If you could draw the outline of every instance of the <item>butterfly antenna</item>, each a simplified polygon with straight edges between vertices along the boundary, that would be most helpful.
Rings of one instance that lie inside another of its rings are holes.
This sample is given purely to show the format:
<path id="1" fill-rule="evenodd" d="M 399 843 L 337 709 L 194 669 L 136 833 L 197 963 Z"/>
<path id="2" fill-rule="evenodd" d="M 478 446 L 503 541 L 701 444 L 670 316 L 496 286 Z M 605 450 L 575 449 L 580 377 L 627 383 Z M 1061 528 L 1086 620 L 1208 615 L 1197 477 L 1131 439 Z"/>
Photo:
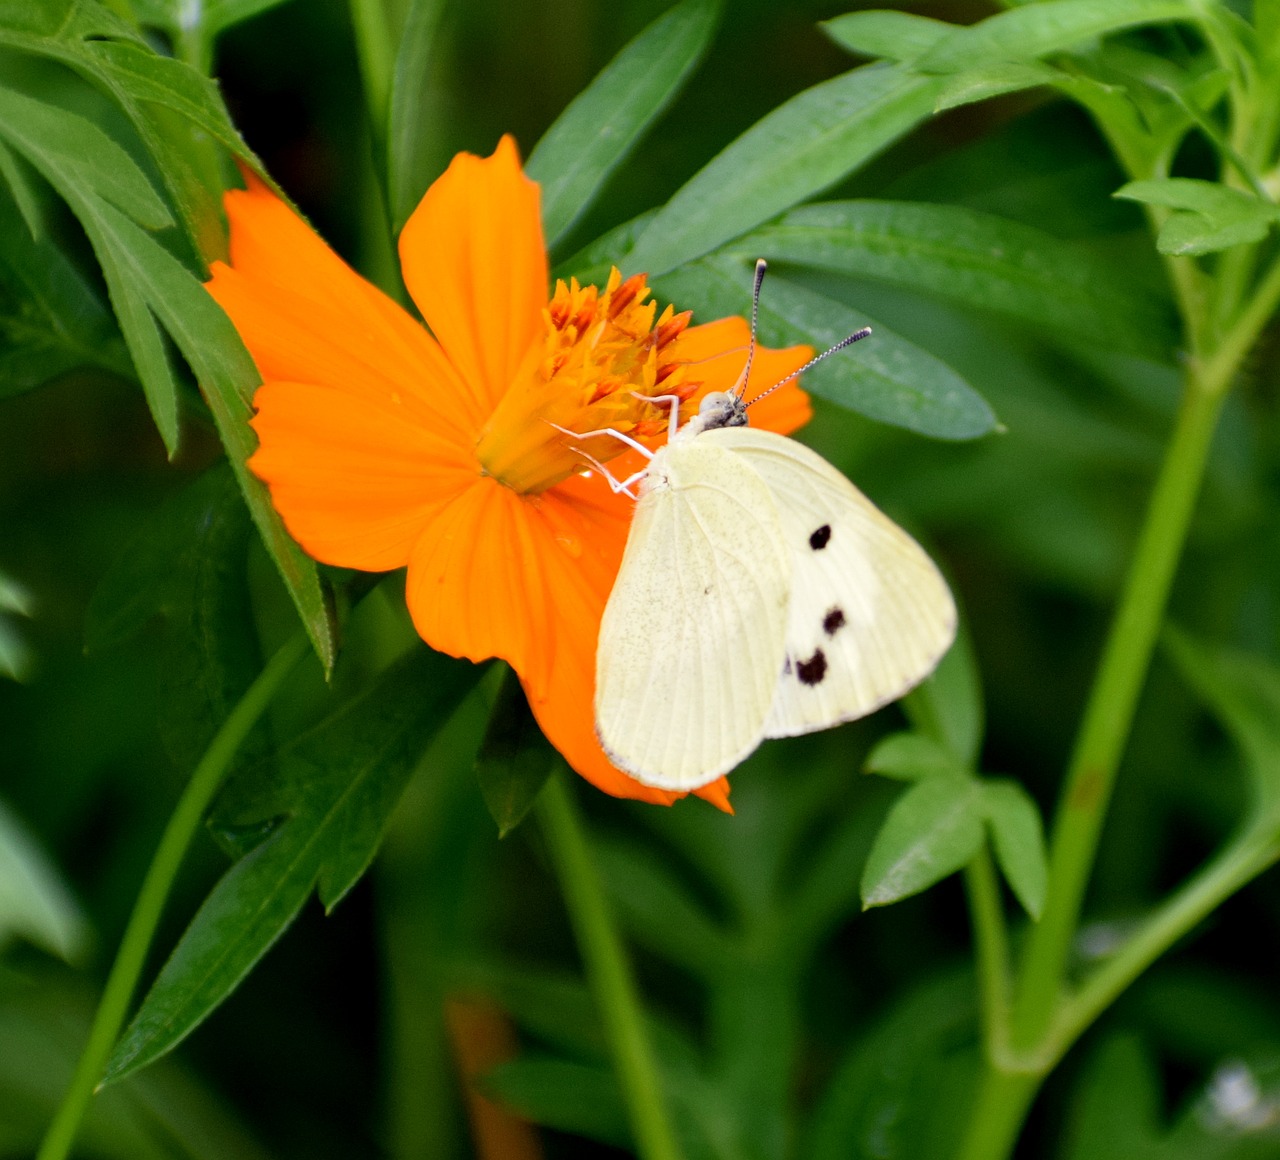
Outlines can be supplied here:
<path id="1" fill-rule="evenodd" d="M 864 327 L 849 335 L 786 376 L 768 389 L 748 402 L 746 406 L 754 405 L 789 382 L 797 378 L 823 360 L 851 345 L 869 336 L 872 332 L 871 327 Z"/>
<path id="2" fill-rule="evenodd" d="M 758 307 L 761 289 L 767 267 L 766 259 L 761 258 L 756 261 L 752 297 L 752 307 L 748 353 L 744 368 L 734 392 L 736 398 L 741 399 L 746 389 L 752 366 L 756 345 L 756 337 L 758 317 Z"/>

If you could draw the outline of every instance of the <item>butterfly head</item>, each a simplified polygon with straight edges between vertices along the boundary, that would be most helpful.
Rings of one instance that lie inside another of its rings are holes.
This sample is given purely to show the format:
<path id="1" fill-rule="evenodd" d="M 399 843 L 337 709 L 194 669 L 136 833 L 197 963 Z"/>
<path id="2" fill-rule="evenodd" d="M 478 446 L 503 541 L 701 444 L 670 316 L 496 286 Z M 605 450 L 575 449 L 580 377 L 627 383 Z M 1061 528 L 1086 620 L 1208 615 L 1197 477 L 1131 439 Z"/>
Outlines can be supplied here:
<path id="1" fill-rule="evenodd" d="M 685 430 L 691 435 L 718 428 L 747 426 L 748 422 L 746 411 L 746 405 L 738 396 L 731 392 L 710 392 L 702 400 L 697 414 L 687 425 Z"/>

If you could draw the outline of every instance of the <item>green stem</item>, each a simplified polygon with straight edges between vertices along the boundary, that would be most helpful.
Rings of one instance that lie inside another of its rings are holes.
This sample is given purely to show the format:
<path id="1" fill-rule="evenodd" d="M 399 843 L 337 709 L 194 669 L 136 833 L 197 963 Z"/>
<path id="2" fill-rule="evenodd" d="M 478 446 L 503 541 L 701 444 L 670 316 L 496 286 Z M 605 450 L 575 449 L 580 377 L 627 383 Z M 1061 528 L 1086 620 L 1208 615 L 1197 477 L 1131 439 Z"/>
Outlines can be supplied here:
<path id="1" fill-rule="evenodd" d="M 1000 1160 L 1011 1153 L 1027 1111 L 1041 1081 L 1041 1076 L 1035 1074 L 1005 1071 L 990 1065 L 984 1071 L 976 1099 L 969 1130 L 954 1160 Z"/>
<path id="2" fill-rule="evenodd" d="M 1009 958 L 1007 935 L 999 885 L 989 849 L 985 845 L 965 870 L 965 882 L 974 931 L 985 1046 L 989 1058 L 1003 1053 L 1008 1037 Z"/>
<path id="3" fill-rule="evenodd" d="M 1280 855 L 1274 836 L 1274 826 L 1268 822 L 1258 830 L 1246 832 L 1172 895 L 1150 917 L 1085 983 L 1062 1007 L 1054 1029 L 1053 1042 L 1046 1047 L 1058 1059 L 1103 1011 L 1152 963 L 1221 904 L 1275 862 Z"/>
<path id="4" fill-rule="evenodd" d="M 1206 391 L 1193 375 L 1189 380 L 1099 670 L 1091 692 L 1058 811 L 1050 852 L 1048 889 L 1043 917 L 1031 933 L 1014 1012 L 1014 1045 L 1023 1049 L 1039 1042 L 1052 1018 L 1119 763 L 1149 664 L 1202 479 L 1223 396 L 1221 391 Z"/>
<path id="5" fill-rule="evenodd" d="M 41 1144 L 36 1160 L 66 1160 L 82 1121 L 122 1027 L 165 904 L 180 865 L 205 812 L 238 749 L 295 665 L 310 651 L 307 639 L 301 634 L 278 650 L 228 716 L 197 766 L 168 823 L 138 895 L 100 1001 L 89 1036 L 69 1088 Z"/>
<path id="6" fill-rule="evenodd" d="M 680 1155 L 663 1101 L 658 1070 L 644 1024 L 641 1006 L 620 936 L 614 925 L 603 886 L 588 845 L 583 822 L 562 774 L 550 777 L 536 804 L 539 821 L 549 847 L 594 998 L 600 1010 L 641 1160 L 678 1160 Z"/>
<path id="7" fill-rule="evenodd" d="M 396 56 L 384 0 L 349 0 L 349 7 L 355 38 L 356 48 L 376 154 L 381 158 L 386 142 L 390 95 Z"/>

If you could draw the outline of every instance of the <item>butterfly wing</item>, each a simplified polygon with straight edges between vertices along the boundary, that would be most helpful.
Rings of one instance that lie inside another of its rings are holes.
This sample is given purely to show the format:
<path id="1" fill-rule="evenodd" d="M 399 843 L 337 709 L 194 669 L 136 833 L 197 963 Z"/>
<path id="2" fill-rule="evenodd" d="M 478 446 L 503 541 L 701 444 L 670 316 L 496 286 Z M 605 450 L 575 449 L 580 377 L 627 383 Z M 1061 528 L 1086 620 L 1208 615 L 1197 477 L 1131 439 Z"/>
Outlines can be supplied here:
<path id="1" fill-rule="evenodd" d="M 710 432 L 701 437 L 732 450 L 754 469 L 773 494 L 793 564 L 783 671 L 765 727 L 766 737 L 788 736 L 820 729 L 863 716 L 906 692 L 931 672 L 955 638 L 956 613 L 952 597 L 936 566 L 914 540 L 890 520 L 830 464 L 801 443 L 767 431 L 741 428 Z"/>
<path id="2" fill-rule="evenodd" d="M 691 790 L 713 781 L 741 761 L 762 740 L 783 660 L 791 561 L 772 494 L 758 474 L 738 456 L 699 437 L 665 446 L 655 457 L 636 508 L 619 574 L 603 615 L 598 644 L 595 705 L 597 734 L 611 761 L 644 783 L 671 790 Z"/>

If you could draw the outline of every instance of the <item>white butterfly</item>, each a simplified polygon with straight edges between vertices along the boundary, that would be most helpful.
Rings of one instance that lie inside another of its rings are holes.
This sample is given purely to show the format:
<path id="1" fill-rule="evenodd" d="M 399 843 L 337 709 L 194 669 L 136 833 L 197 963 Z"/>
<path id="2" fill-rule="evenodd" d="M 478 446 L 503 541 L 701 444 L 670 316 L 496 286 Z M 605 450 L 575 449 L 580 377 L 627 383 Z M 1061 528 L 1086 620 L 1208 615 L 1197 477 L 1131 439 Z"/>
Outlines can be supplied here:
<path id="1" fill-rule="evenodd" d="M 819 455 L 791 438 L 749 427 L 742 397 L 751 361 L 750 353 L 737 392 L 708 394 L 697 415 L 678 431 L 674 406 L 668 444 L 652 453 L 646 470 L 614 489 L 639 482 L 639 494 L 620 571 L 603 615 L 597 650 L 595 713 L 598 738 L 613 763 L 646 785 L 684 792 L 708 784 L 738 764 L 766 738 L 802 734 L 863 716 L 905 693 L 933 670 L 955 637 L 956 611 L 947 583 L 921 547 Z M 819 359 L 870 333 L 860 330 Z M 755 296 L 763 279 L 764 262 L 757 263 Z"/>

